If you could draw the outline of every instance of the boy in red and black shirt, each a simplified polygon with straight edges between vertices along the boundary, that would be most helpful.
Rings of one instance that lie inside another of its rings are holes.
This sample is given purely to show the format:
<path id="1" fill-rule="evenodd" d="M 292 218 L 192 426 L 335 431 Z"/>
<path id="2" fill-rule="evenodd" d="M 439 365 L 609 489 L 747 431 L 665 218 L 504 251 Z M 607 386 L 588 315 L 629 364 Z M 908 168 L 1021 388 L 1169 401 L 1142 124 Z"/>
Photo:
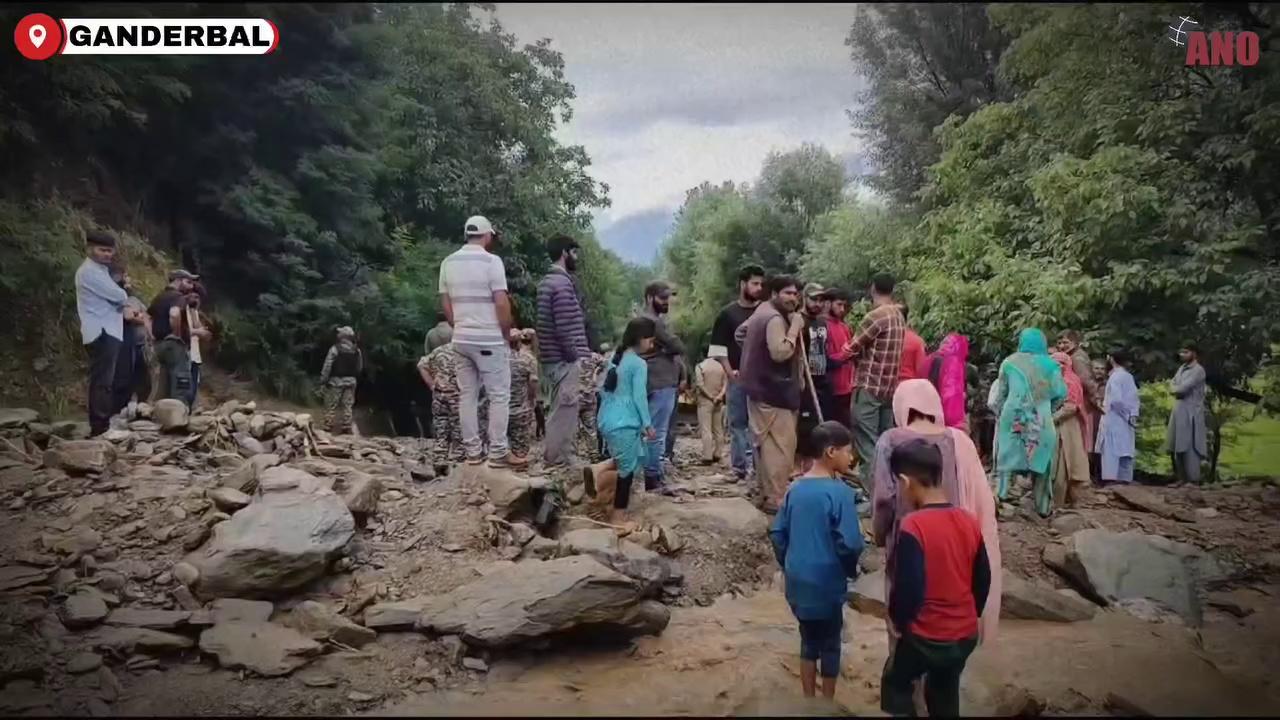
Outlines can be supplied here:
<path id="1" fill-rule="evenodd" d="M 990 568 L 978 520 L 967 511 L 950 505 L 940 485 L 942 458 L 938 446 L 920 439 L 898 447 L 890 457 L 890 469 L 917 510 L 906 516 L 901 524 L 895 552 L 892 589 L 888 612 L 901 635 L 892 650 L 882 680 L 881 710 L 894 715 L 915 716 L 912 694 L 914 680 L 925 675 L 925 699 L 930 717 L 959 717 L 959 681 L 967 659 L 978 643 L 978 620 L 990 588 Z"/>

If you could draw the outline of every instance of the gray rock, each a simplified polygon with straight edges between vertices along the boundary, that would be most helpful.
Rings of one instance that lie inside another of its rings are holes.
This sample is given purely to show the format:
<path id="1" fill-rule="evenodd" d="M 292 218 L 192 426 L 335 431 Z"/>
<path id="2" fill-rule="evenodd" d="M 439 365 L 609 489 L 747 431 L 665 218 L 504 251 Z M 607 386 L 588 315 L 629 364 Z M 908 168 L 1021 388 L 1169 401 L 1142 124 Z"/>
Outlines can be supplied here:
<path id="1" fill-rule="evenodd" d="M 674 574 L 671 562 L 658 554 L 628 541 L 620 540 L 612 529 L 583 529 L 568 532 L 560 540 L 559 556 L 588 555 L 609 567 L 641 583 L 645 596 L 654 593 L 670 580 Z"/>
<path id="2" fill-rule="evenodd" d="M 210 608 L 214 624 L 235 622 L 264 623 L 268 621 L 274 611 L 274 606 L 271 602 L 247 600 L 234 598 L 220 598 L 213 601 Z"/>
<path id="3" fill-rule="evenodd" d="M 276 677 L 286 675 L 305 665 L 322 652 L 323 646 L 292 629 L 269 623 L 229 622 L 217 624 L 201 633 L 199 646 L 202 652 L 216 656 L 220 665 L 225 669 L 234 670 L 244 669 L 265 677 Z"/>
<path id="4" fill-rule="evenodd" d="M 241 455 L 247 458 L 266 453 L 266 448 L 261 442 L 254 438 L 246 432 L 238 431 L 233 436 Z"/>
<path id="5" fill-rule="evenodd" d="M 655 634 L 664 629 L 669 621 L 669 610 L 659 603 L 641 601 L 640 584 L 588 557 L 576 556 L 537 563 L 518 563 L 432 599 L 419 618 L 418 628 L 436 633 L 460 635 L 469 644 L 485 647 L 503 647 L 565 631 L 619 632 L 626 635 Z"/>
<path id="6" fill-rule="evenodd" d="M 644 517 L 656 523 L 678 530 L 692 528 L 722 534 L 763 536 L 768 531 L 769 523 L 768 517 L 743 497 L 697 499 L 685 503 L 656 502 L 643 509 Z"/>
<path id="7" fill-rule="evenodd" d="M 496 514 L 505 519 L 509 519 L 519 516 L 530 516 L 533 510 L 530 494 L 532 489 L 529 479 L 510 471 L 491 469 L 486 467 L 481 469 L 491 503 L 496 507 Z"/>
<path id="8" fill-rule="evenodd" d="M 207 491 L 206 495 L 219 509 L 229 513 L 233 513 L 249 505 L 251 501 L 251 497 L 243 492 L 232 487 L 223 486 Z"/>
<path id="9" fill-rule="evenodd" d="M 469 657 L 465 657 L 462 661 L 463 668 L 483 673 L 487 673 L 489 669 L 488 664 L 483 660 L 479 658 Z"/>
<path id="10" fill-rule="evenodd" d="M 159 630 L 168 630 L 176 628 L 186 623 L 190 616 L 191 612 L 154 609 L 121 608 L 111 611 L 105 621 L 107 625 L 115 626 L 138 627 Z"/>
<path id="11" fill-rule="evenodd" d="M 216 421 L 212 416 L 202 414 L 189 417 L 187 428 L 189 432 L 196 433 L 205 433 L 213 427 Z"/>
<path id="12" fill-rule="evenodd" d="M 371 515 L 377 512 L 379 498 L 383 490 L 383 483 L 378 477 L 350 469 L 338 478 L 334 489 L 342 498 L 351 512 L 360 515 Z"/>
<path id="13" fill-rule="evenodd" d="M 180 400 L 170 398 L 159 400 L 154 407 L 152 413 L 153 421 L 157 423 L 163 432 L 177 432 L 187 429 L 189 418 L 189 411 L 185 403 Z"/>
<path id="14" fill-rule="evenodd" d="M 1122 599 L 1147 598 L 1174 610 L 1192 626 L 1199 626 L 1202 620 L 1201 588 L 1205 583 L 1219 581 L 1227 574 L 1216 561 L 1193 546 L 1137 531 L 1118 533 L 1105 530 L 1087 529 L 1074 534 L 1062 552 L 1050 553 L 1046 546 L 1045 562 L 1075 585 L 1087 597 L 1105 605 Z"/>
<path id="15" fill-rule="evenodd" d="M 297 488 L 268 492 L 227 521 L 215 526 L 213 539 L 204 547 L 185 559 L 200 572 L 196 590 L 207 597 L 265 597 L 287 593 L 323 575 L 329 563 L 354 535 L 354 519 L 342 499 L 328 489 L 318 488 L 311 492 Z M 264 472 L 264 480 L 276 468 Z M 312 481 L 314 477 L 294 470 Z"/>
<path id="16" fill-rule="evenodd" d="M 71 674 L 82 674 L 96 670 L 103 665 L 103 660 L 101 656 L 95 653 L 87 652 L 81 652 L 71 657 L 68 661 L 65 667 L 66 671 Z"/>
<path id="17" fill-rule="evenodd" d="M 1118 485 L 1112 491 L 1115 497 L 1128 507 L 1145 512 L 1149 512 L 1170 519 L 1186 522 L 1195 522 L 1196 518 L 1194 514 L 1186 510 L 1172 506 L 1153 490 L 1136 485 Z"/>
<path id="18" fill-rule="evenodd" d="M 373 604 L 364 611 L 363 621 L 364 627 L 382 631 L 411 630 L 416 624 L 423 611 L 433 600 L 429 597 L 419 597 L 395 602 Z"/>
<path id="19" fill-rule="evenodd" d="M 888 615 L 885 603 L 885 579 L 883 570 L 878 570 L 874 572 L 861 574 L 853 584 L 847 595 L 850 605 L 858 612 L 880 618 L 884 618 Z"/>
<path id="20" fill-rule="evenodd" d="M 513 543 L 519 547 L 523 547 L 536 537 L 538 536 L 538 532 L 528 525 L 523 523 L 514 523 L 507 529 Z"/>
<path id="21" fill-rule="evenodd" d="M 38 422 L 40 416 L 38 412 L 34 410 L 26 408 L 0 408 L 0 429 L 20 429 L 32 423 Z"/>
<path id="22" fill-rule="evenodd" d="M 17 589 L 21 587 L 43 583 L 50 576 L 50 570 L 18 565 L 0 567 L 0 592 Z"/>
<path id="23" fill-rule="evenodd" d="M 321 641 L 333 641 L 354 648 L 359 648 L 377 639 L 377 633 L 373 630 L 361 626 L 345 618 L 319 602 L 305 601 L 295 607 L 284 620 L 285 625 L 314 640 Z"/>
<path id="24" fill-rule="evenodd" d="M 1083 515 L 1073 512 L 1065 512 L 1056 514 L 1050 521 L 1050 527 L 1058 532 L 1063 536 L 1069 536 L 1080 530 L 1086 529 L 1091 526 L 1089 521 Z"/>
<path id="25" fill-rule="evenodd" d="M 556 541 L 539 535 L 530 540 L 520 551 L 518 555 L 519 559 L 526 559 L 547 560 L 556 557 L 559 553 L 561 549 L 561 545 Z"/>
<path id="26" fill-rule="evenodd" d="M 69 628 L 73 629 L 90 627 L 99 623 L 108 615 L 108 609 L 105 601 L 99 593 L 85 589 L 68 597 L 62 609 L 62 621 Z"/>
<path id="27" fill-rule="evenodd" d="M 1051 588 L 1005 571 L 1002 578 L 1001 618 L 1040 620 L 1055 622 L 1076 622 L 1091 619 L 1096 612 L 1096 605 L 1078 596 L 1058 592 Z"/>
<path id="28" fill-rule="evenodd" d="M 100 440 L 73 440 L 59 442 L 46 450 L 44 456 L 44 464 L 46 468 L 54 468 L 63 470 L 70 474 L 97 473 L 103 472 L 116 460 L 116 449 L 111 443 Z"/>
<path id="29" fill-rule="evenodd" d="M 141 628 L 115 627 L 98 628 L 89 636 L 88 641 L 93 647 L 110 651 L 118 655 L 125 655 L 140 651 L 155 652 L 176 652 L 194 647 L 195 643 L 193 639 L 184 636 L 166 632 Z"/>
<path id="30" fill-rule="evenodd" d="M 193 585 L 199 580 L 199 570 L 194 566 L 189 563 L 183 562 L 176 563 L 171 572 L 172 577 L 187 588 Z"/>

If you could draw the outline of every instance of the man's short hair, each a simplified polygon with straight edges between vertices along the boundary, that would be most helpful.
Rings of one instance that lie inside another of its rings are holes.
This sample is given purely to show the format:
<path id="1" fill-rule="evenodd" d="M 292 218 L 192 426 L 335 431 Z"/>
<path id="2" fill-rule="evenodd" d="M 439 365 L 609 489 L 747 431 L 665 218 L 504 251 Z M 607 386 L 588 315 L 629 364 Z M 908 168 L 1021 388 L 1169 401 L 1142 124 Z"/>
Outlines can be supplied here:
<path id="1" fill-rule="evenodd" d="M 942 454 L 940 449 L 933 443 L 923 439 L 916 439 L 899 446 L 890 455 L 890 470 L 895 475 L 904 475 L 926 487 L 936 487 L 940 484 L 942 465 Z"/>
<path id="2" fill-rule="evenodd" d="M 1190 351 L 1199 357 L 1200 353 L 1199 345 L 1196 342 L 1192 341 L 1188 341 L 1181 344 L 1181 349 L 1184 349 Z"/>
<path id="3" fill-rule="evenodd" d="M 1080 344 L 1082 337 L 1080 331 L 1069 329 L 1062 332 L 1059 337 L 1061 339 L 1066 339 L 1075 344 Z"/>
<path id="4" fill-rule="evenodd" d="M 892 295 L 896 285 L 896 281 L 893 275 L 886 272 L 876 273 L 872 281 L 872 286 L 875 292 L 883 296 Z"/>
<path id="5" fill-rule="evenodd" d="M 85 238 L 86 244 L 107 247 L 116 247 L 117 241 L 113 234 L 105 231 L 91 231 L 86 234 Z"/>
<path id="6" fill-rule="evenodd" d="M 832 288 L 827 290 L 826 295 L 827 299 L 833 301 L 842 301 L 847 303 L 850 302 L 850 294 L 845 290 L 838 288 Z"/>
<path id="7" fill-rule="evenodd" d="M 738 276 L 739 283 L 747 282 L 754 277 L 765 278 L 765 271 L 761 266 L 755 265 L 747 265 L 740 270 Z"/>
<path id="8" fill-rule="evenodd" d="M 437 324 L 441 322 L 447 322 L 447 317 L 443 310 L 437 310 L 435 314 L 435 320 Z"/>
<path id="9" fill-rule="evenodd" d="M 664 298 L 669 296 L 673 293 L 671 287 L 667 282 L 660 280 L 655 280 L 644 287 L 644 298 Z"/>
<path id="10" fill-rule="evenodd" d="M 849 430 L 841 422 L 828 420 L 821 423 L 812 429 L 809 440 L 810 448 L 818 458 L 822 457 L 827 449 L 844 447 L 852 445 L 852 436 Z"/>
<path id="11" fill-rule="evenodd" d="M 580 248 L 580 244 L 576 239 L 564 234 L 558 234 L 549 239 L 547 243 L 547 252 L 550 260 L 554 262 L 559 260 L 563 254 L 573 249 Z"/>
<path id="12" fill-rule="evenodd" d="M 1129 351 L 1123 348 L 1115 348 L 1107 355 L 1118 364 L 1126 367 L 1130 364 L 1132 359 Z"/>
<path id="13" fill-rule="evenodd" d="M 795 277 L 787 275 L 777 275 L 768 279 L 767 286 L 771 295 L 775 295 L 785 290 L 789 287 L 795 287 L 798 291 L 800 287 L 799 281 Z"/>

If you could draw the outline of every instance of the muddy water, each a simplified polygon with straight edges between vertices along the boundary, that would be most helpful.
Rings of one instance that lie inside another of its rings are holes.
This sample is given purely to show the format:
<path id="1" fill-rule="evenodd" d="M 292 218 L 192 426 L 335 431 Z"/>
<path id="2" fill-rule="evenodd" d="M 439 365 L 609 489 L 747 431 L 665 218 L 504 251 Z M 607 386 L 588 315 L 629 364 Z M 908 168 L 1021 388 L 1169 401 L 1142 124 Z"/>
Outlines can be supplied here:
<path id="1" fill-rule="evenodd" d="M 810 715 L 837 714 L 880 715 L 877 689 L 888 646 L 883 621 L 847 609 L 842 673 L 834 706 L 801 702 L 798 678 L 798 634 L 780 591 L 773 588 L 750 597 L 722 601 L 710 607 L 674 610 L 671 624 L 661 637 L 640 639 L 628 647 L 494 661 L 484 688 L 417 695 L 381 709 L 382 715 Z M 1120 700 L 1158 715 L 1273 715 L 1280 712 L 1280 697 L 1264 669 L 1275 666 L 1280 611 L 1273 608 L 1244 622 L 1217 616 L 1198 634 L 1179 625 L 1148 623 L 1117 612 L 1102 611 L 1090 622 L 1067 624 L 1004 621 L 997 641 L 974 654 L 964 680 L 962 706 L 966 714 L 1016 713 L 1029 693 L 1058 713 L 1093 714 Z"/>

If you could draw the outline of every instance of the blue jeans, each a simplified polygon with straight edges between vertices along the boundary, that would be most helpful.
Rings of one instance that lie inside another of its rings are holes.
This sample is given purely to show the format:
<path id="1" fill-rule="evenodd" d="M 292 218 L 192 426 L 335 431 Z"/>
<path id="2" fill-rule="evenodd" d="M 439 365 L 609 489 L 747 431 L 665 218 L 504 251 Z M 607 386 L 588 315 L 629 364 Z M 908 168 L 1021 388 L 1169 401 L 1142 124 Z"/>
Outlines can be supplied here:
<path id="1" fill-rule="evenodd" d="M 663 481 L 662 463 L 671 416 L 675 408 L 677 397 L 677 387 L 657 389 L 648 394 L 648 404 L 651 421 L 656 433 L 656 439 L 646 442 L 647 450 L 645 467 L 646 489 L 652 489 L 653 485 Z"/>
<path id="2" fill-rule="evenodd" d="M 730 439 L 730 456 L 732 468 L 736 474 L 746 475 L 750 472 L 752 457 L 752 443 L 750 439 L 746 393 L 740 383 L 730 383 L 727 393 L 727 411 Z"/>
<path id="3" fill-rule="evenodd" d="M 801 659 L 818 662 L 821 676 L 825 678 L 834 678 L 839 676 L 842 642 L 842 615 L 838 614 L 832 618 L 823 620 L 799 620 L 801 643 Z"/>

